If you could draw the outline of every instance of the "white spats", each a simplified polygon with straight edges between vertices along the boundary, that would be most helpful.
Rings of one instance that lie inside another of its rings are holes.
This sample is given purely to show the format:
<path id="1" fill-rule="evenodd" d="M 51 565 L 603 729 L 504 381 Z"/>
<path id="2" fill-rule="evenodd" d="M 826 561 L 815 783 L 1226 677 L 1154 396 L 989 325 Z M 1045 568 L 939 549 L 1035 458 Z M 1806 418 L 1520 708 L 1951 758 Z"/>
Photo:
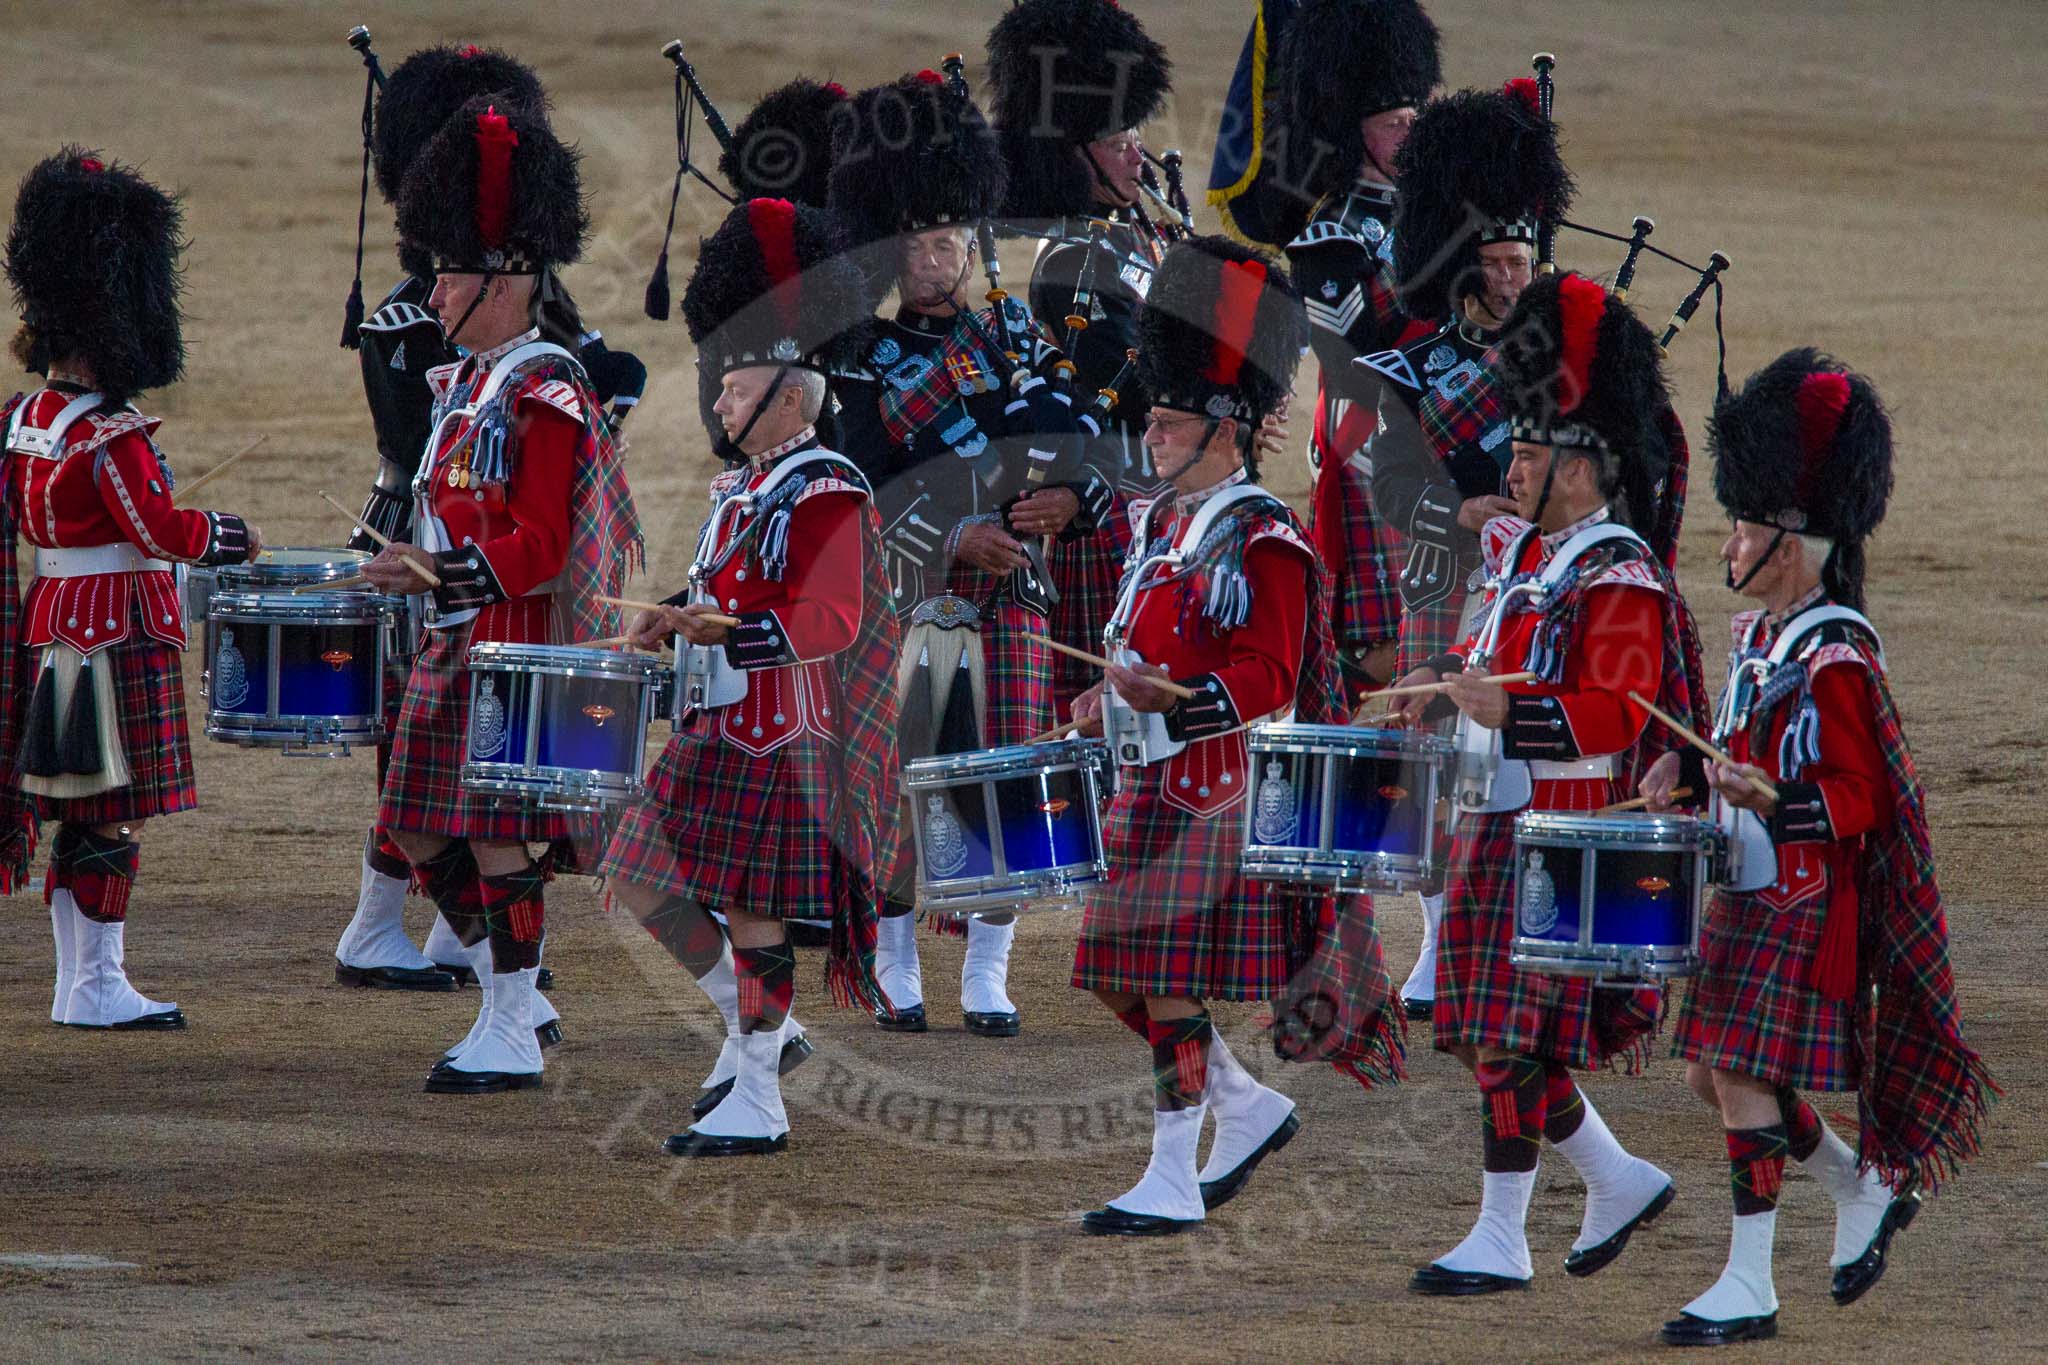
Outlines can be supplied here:
<path id="1" fill-rule="evenodd" d="M 1237 1169 L 1266 1143 L 1295 1110 L 1295 1103 L 1285 1095 L 1258 1082 L 1233 1056 L 1219 1031 L 1213 1034 L 1208 1056 L 1208 1102 L 1216 1120 L 1210 1152 L 1198 1175 L 1198 1182 L 1218 1181 Z"/>
<path id="2" fill-rule="evenodd" d="M 463 1047 L 462 1054 L 450 1063 L 450 1069 L 458 1072 L 538 1075 L 543 1069 L 542 1055 L 534 1030 L 533 1000 L 537 995 L 537 968 L 508 972 L 490 972 L 486 956 L 480 978 L 486 995 L 481 1031 Z"/>
<path id="3" fill-rule="evenodd" d="M 1533 1268 L 1526 1236 L 1526 1217 L 1537 1176 L 1535 1172 L 1483 1172 L 1482 1208 L 1478 1220 L 1461 1244 L 1432 1263 L 1446 1270 L 1472 1272 L 1522 1280 L 1532 1278 Z"/>
<path id="4" fill-rule="evenodd" d="M 1399 993 L 1402 1001 L 1429 1002 L 1434 1000 L 1438 933 L 1444 906 L 1444 895 L 1420 896 L 1423 913 L 1423 926 L 1420 950 L 1415 964 Z"/>
<path id="5" fill-rule="evenodd" d="M 1206 1104 L 1183 1110 L 1154 1112 L 1155 1126 L 1150 1160 L 1141 1179 L 1130 1191 L 1108 1202 L 1110 1209 L 1179 1221 L 1201 1221 L 1206 1215 L 1198 1184 L 1195 1159 L 1201 1124 L 1208 1108 Z"/>
<path id="6" fill-rule="evenodd" d="M 426 957 L 434 964 L 457 965 L 468 962 L 468 951 L 443 916 L 436 913 L 423 950 Z"/>
<path id="7" fill-rule="evenodd" d="M 55 953 L 55 982 L 50 1016 L 53 1022 L 62 1022 L 76 976 L 77 940 L 75 929 L 76 914 L 70 891 L 52 892 L 49 908 Z"/>
<path id="8" fill-rule="evenodd" d="M 1683 1312 L 1713 1323 L 1772 1315 L 1779 1308 L 1773 1284 L 1772 1260 L 1777 1210 L 1733 1217 L 1729 1256 L 1721 1276 L 1710 1289 L 1685 1306 Z"/>
<path id="9" fill-rule="evenodd" d="M 404 930 L 403 915 L 408 889 L 407 879 L 388 876 L 371 866 L 366 857 L 362 867 L 358 904 L 337 945 L 334 956 L 347 967 L 364 968 L 388 967 L 421 970 L 432 968 L 434 962 L 411 943 Z"/>
<path id="10" fill-rule="evenodd" d="M 779 1056 L 783 1040 L 779 1030 L 761 1030 L 738 1037 L 736 1051 L 736 1069 L 732 1091 L 706 1116 L 691 1126 L 688 1132 L 705 1137 L 738 1137 L 772 1139 L 785 1135 L 790 1130 L 779 1086 Z"/>
<path id="11" fill-rule="evenodd" d="M 880 918 L 876 959 L 877 978 L 892 1007 L 899 1011 L 923 1004 L 920 966 L 917 943 L 917 924 L 915 914 Z"/>
<path id="12" fill-rule="evenodd" d="M 1672 1182 L 1668 1174 L 1649 1162 L 1631 1155 L 1619 1144 L 1582 1089 L 1577 1095 L 1584 1108 L 1584 1118 L 1573 1135 L 1553 1146 L 1572 1163 L 1586 1186 L 1587 1200 L 1579 1234 L 1573 1243 L 1573 1251 L 1582 1251 L 1607 1241 L 1642 1213 Z"/>
<path id="13" fill-rule="evenodd" d="M 1008 963 L 1016 928 L 1016 921 L 1000 925 L 992 925 L 978 918 L 969 918 L 967 926 L 967 945 L 962 967 L 961 1004 L 964 1013 L 1015 1014 L 1017 1009 L 1006 993 Z M 891 1002 L 901 1004 L 891 992 Z"/>
<path id="14" fill-rule="evenodd" d="M 479 1012 L 468 1035 L 443 1055 L 451 1061 L 460 1057 L 489 1031 L 492 1012 L 493 994 L 489 988 L 489 979 L 492 970 L 489 940 L 485 939 L 471 947 L 459 947 L 454 957 L 442 957 L 438 961 L 452 965 L 467 964 L 476 974 L 479 982 L 484 988 Z"/>
<path id="15" fill-rule="evenodd" d="M 92 921 L 78 912 L 69 890 L 59 889 L 52 894 L 53 906 L 61 904 L 72 926 L 75 955 L 73 982 L 58 1022 L 85 1027 L 113 1027 L 154 1015 L 170 1014 L 179 1008 L 175 1003 L 150 1000 L 135 990 L 124 973 L 124 922 L 103 923 Z"/>
<path id="16" fill-rule="evenodd" d="M 1800 1165 L 1813 1175 L 1836 1204 L 1835 1242 L 1830 1264 L 1838 1268 L 1860 1259 L 1873 1242 L 1894 1195 L 1874 1170 L 1858 1175 L 1854 1150 L 1825 1123 L 1820 1146 Z"/>

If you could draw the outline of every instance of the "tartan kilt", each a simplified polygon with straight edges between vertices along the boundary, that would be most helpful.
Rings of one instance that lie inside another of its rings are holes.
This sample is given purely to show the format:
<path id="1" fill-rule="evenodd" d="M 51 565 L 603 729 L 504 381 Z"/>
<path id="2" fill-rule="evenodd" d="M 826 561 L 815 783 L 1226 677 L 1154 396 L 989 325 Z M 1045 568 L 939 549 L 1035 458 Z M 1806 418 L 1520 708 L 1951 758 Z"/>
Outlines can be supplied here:
<path id="1" fill-rule="evenodd" d="M 637 883 L 717 909 L 736 909 L 777 918 L 833 919 L 833 868 L 840 855 L 831 838 L 844 771 L 838 744 L 807 730 L 759 757 L 729 742 L 700 713 L 689 732 L 673 735 L 649 776 L 647 799 L 622 812 L 603 858 L 598 875 Z"/>
<path id="2" fill-rule="evenodd" d="M 414 662 L 392 739 L 392 752 L 383 782 L 376 824 L 383 829 L 440 834 L 457 838 L 530 843 L 572 838 L 593 843 L 592 820 L 527 807 L 517 799 L 472 792 L 460 786 L 460 772 L 467 755 L 470 678 L 466 663 L 471 631 L 468 625 L 431 632 L 427 646 Z"/>
<path id="3" fill-rule="evenodd" d="M 39 820 L 84 825 L 108 824 L 147 819 L 193 808 L 197 802 L 185 706 L 181 651 L 132 628 L 129 638 L 90 655 L 93 668 L 109 668 L 118 732 L 131 776 L 129 784 L 84 798 L 32 797 Z M 27 651 L 33 679 L 34 651 Z"/>
<path id="4" fill-rule="evenodd" d="M 1619 1061 L 1633 1073 L 1646 1061 L 1661 1009 L 1662 991 L 1595 988 L 1589 980 L 1520 970 L 1509 961 L 1515 934 L 1513 826 L 1517 811 L 1460 817 L 1450 851 L 1445 907 L 1439 930 L 1434 1021 L 1435 1047 L 1491 1046 L 1577 1068 L 1602 1067 Z"/>
<path id="5" fill-rule="evenodd" d="M 1394 552 L 1392 532 L 1379 521 L 1372 508 L 1369 476 L 1352 461 L 1326 456 L 1317 479 L 1335 479 L 1340 500 L 1342 531 L 1341 543 L 1334 544 L 1327 531 L 1314 535 L 1315 543 L 1324 550 L 1333 587 L 1332 632 L 1341 658 L 1349 665 L 1363 652 L 1399 636 L 1402 612 L 1397 585 L 1399 565 Z M 1325 504 L 1323 497 L 1313 499 L 1316 510 Z"/>
<path id="6" fill-rule="evenodd" d="M 1853 1002 L 1829 1000 L 1809 986 L 1829 900 L 1825 893 L 1788 909 L 1776 909 L 1756 895 L 1723 892 L 1713 896 L 1702 927 L 1701 968 L 1691 979 L 1674 1028 L 1672 1055 L 1714 1068 L 1800 1089 L 1840 1091 L 1858 1088 L 1861 1079 Z"/>
<path id="7" fill-rule="evenodd" d="M 1127 523 L 1121 498 L 1110 524 L 1075 540 L 1054 545 L 1049 568 L 1058 597 L 1050 617 L 1050 637 L 1067 646 L 1098 654 L 1102 652 L 1102 633 L 1115 606 L 1125 548 L 1113 528 Z M 1055 655 L 1052 659 L 1052 717 L 1047 727 L 1071 716 L 1073 701 L 1102 678 L 1098 667 L 1065 655 Z"/>
<path id="8" fill-rule="evenodd" d="M 1071 983 L 1080 989 L 1103 989 L 1144 995 L 1258 1001 L 1280 994 L 1290 977 L 1286 911 L 1273 884 L 1247 879 L 1239 871 L 1244 815 L 1241 803 L 1205 819 L 1163 801 L 1164 764 L 1120 768 L 1117 791 L 1105 816 L 1103 835 L 1111 868 L 1105 881 L 1087 894 Z"/>

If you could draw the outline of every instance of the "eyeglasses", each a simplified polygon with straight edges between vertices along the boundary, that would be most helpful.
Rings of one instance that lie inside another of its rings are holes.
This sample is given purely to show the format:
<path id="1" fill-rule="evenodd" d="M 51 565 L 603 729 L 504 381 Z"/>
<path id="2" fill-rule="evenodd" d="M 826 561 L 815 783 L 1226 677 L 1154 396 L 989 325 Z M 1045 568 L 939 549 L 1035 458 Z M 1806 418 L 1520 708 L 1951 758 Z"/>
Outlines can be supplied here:
<path id="1" fill-rule="evenodd" d="M 1198 416 L 1167 417 L 1151 412 L 1147 419 L 1147 429 L 1157 428 L 1169 431 L 1186 426 L 1205 422 L 1209 419 Z"/>

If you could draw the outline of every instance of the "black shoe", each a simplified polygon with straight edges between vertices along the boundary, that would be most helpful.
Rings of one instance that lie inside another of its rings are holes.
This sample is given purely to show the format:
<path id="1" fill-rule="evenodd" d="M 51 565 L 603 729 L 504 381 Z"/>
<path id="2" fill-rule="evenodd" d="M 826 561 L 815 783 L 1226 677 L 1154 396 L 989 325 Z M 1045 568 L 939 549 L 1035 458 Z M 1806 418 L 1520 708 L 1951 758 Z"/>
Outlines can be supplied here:
<path id="1" fill-rule="evenodd" d="M 1433 1019 L 1434 999 L 1426 1000 L 1404 998 L 1402 1002 L 1407 1020 L 1419 1022 Z"/>
<path id="2" fill-rule="evenodd" d="M 555 976 L 550 967 L 542 966 L 537 969 L 535 985 L 538 990 L 545 992 L 552 991 L 556 984 Z"/>
<path id="3" fill-rule="evenodd" d="M 478 984 L 478 978 L 473 968 L 467 964 L 445 963 L 434 963 L 435 969 L 452 977 L 457 989 Z"/>
<path id="4" fill-rule="evenodd" d="M 1432 1263 L 1414 1271 L 1409 1284 L 1410 1292 L 1430 1296 L 1470 1296 L 1528 1289 L 1531 1280 L 1474 1271 L 1454 1271 Z"/>
<path id="5" fill-rule="evenodd" d="M 1101 1236 L 1112 1235 L 1138 1237 L 1151 1237 L 1177 1234 L 1190 1227 L 1199 1225 L 1201 1220 L 1184 1220 L 1126 1211 L 1109 1206 L 1083 1214 L 1081 1222 L 1084 1233 Z"/>
<path id="6" fill-rule="evenodd" d="M 64 1026 L 97 1031 L 174 1031 L 186 1028 L 187 1022 L 182 1010 L 175 1009 L 141 1016 L 134 1019 L 108 1025 L 68 1024 Z"/>
<path id="7" fill-rule="evenodd" d="M 563 1041 L 563 1034 L 558 1020 L 551 1020 L 543 1024 L 536 1026 L 534 1030 L 539 1047 L 545 1049 L 555 1047 Z"/>
<path id="8" fill-rule="evenodd" d="M 1016 1012 L 984 1012 L 966 1011 L 963 1015 L 965 1026 L 968 1032 L 982 1037 L 1013 1037 L 1019 1034 L 1021 1026 L 1020 1015 Z"/>
<path id="9" fill-rule="evenodd" d="M 775 1137 L 716 1136 L 685 1132 L 668 1137 L 663 1144 L 664 1151 L 674 1156 L 688 1158 L 703 1158 L 775 1154 L 787 1148 L 787 1134 Z"/>
<path id="10" fill-rule="evenodd" d="M 1213 1181 L 1201 1182 L 1200 1189 L 1205 1211 L 1213 1211 L 1238 1194 L 1262 1160 L 1267 1156 L 1284 1148 L 1301 1126 L 1298 1111 L 1290 1111 L 1281 1124 L 1250 1154 L 1231 1171 Z"/>
<path id="11" fill-rule="evenodd" d="M 543 1079 L 541 1073 L 472 1072 L 458 1069 L 445 1057 L 431 1070 L 423 1088 L 426 1093 L 469 1095 L 487 1094 L 541 1087 Z"/>
<path id="12" fill-rule="evenodd" d="M 1732 1345 L 1740 1342 L 1775 1338 L 1777 1334 L 1777 1313 L 1714 1322 L 1682 1311 L 1680 1317 L 1666 1323 L 1661 1327 L 1660 1338 L 1665 1344 L 1679 1347 Z"/>
<path id="13" fill-rule="evenodd" d="M 1917 1215 L 1923 1199 L 1916 1180 L 1909 1180 L 1888 1205 L 1873 1240 L 1858 1259 L 1835 1270 L 1831 1290 L 1832 1297 L 1838 1306 L 1849 1306 L 1875 1285 L 1885 1272 L 1889 1245 L 1894 1234 L 1908 1226 Z"/>
<path id="14" fill-rule="evenodd" d="M 1577 1277 L 1591 1276 L 1613 1262 L 1622 1253 L 1634 1231 L 1650 1223 L 1675 1200 L 1675 1185 L 1668 1184 L 1638 1214 L 1607 1239 L 1592 1247 L 1569 1253 L 1563 1264 L 1567 1274 Z"/>
<path id="15" fill-rule="evenodd" d="M 905 1033 L 924 1033 L 928 1031 L 928 1024 L 924 1006 L 920 1004 L 899 1010 L 892 1016 L 884 1010 L 877 1010 L 874 1017 L 877 1024 L 883 1031 Z"/>
<path id="16" fill-rule="evenodd" d="M 335 979 L 338 984 L 351 987 L 394 990 L 444 992 L 457 990 L 459 984 L 450 973 L 438 967 L 412 968 L 382 966 L 365 968 L 351 966 L 336 960 Z"/>
<path id="17" fill-rule="evenodd" d="M 806 1035 L 800 1034 L 785 1043 L 779 1052 L 778 1073 L 785 1076 L 810 1057 L 815 1050 Z M 693 1118 L 702 1120 L 730 1093 L 734 1082 L 732 1077 L 704 1090 L 692 1104 Z"/>

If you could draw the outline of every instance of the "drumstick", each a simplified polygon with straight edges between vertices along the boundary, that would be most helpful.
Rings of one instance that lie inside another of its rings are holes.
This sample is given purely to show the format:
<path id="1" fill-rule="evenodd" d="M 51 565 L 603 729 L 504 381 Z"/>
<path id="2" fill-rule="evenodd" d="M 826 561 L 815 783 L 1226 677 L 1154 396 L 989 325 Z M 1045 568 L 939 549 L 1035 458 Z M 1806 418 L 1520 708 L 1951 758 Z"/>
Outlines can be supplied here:
<path id="1" fill-rule="evenodd" d="M 388 549 L 393 548 L 393 542 L 379 531 L 363 522 L 357 513 L 351 511 L 323 490 L 318 490 L 315 495 L 352 522 L 369 537 L 382 547 Z M 410 555 L 401 555 L 401 560 L 432 587 L 440 587 L 442 582 L 429 566 Z"/>
<path id="2" fill-rule="evenodd" d="M 1598 816 L 1603 816 L 1640 809 L 1648 805 L 1650 800 L 1647 795 L 1638 797 L 1611 804 L 1598 809 L 1593 813 Z M 1689 787 L 1681 786 L 1672 791 L 1669 799 L 1674 801 L 1693 795 Z"/>
<path id="3" fill-rule="evenodd" d="M 1032 738 L 1025 743 L 1032 745 L 1056 741 L 1072 735 L 1086 736 L 1099 733 L 1101 729 L 1101 716 L 1097 714 L 1078 721 L 1073 721 Z"/>
<path id="4" fill-rule="evenodd" d="M 675 604 L 658 603 L 635 599 L 596 595 L 595 600 L 625 608 L 656 611 L 673 608 Z M 741 618 L 714 612 L 700 613 L 698 618 L 711 624 L 732 628 L 740 626 L 742 622 Z"/>
<path id="5" fill-rule="evenodd" d="M 198 476 L 174 494 L 173 507 L 182 507 L 189 496 L 224 472 L 261 446 L 268 438 L 268 433 L 259 436 L 248 445 Z"/>
<path id="6" fill-rule="evenodd" d="M 1094 654 L 1073 648 L 1041 635 L 1025 631 L 1025 638 L 1035 641 L 1067 656 L 1105 669 L 1112 666 L 1109 660 Z M 1147 680 L 1170 694 L 1185 700 L 1195 699 L 1198 695 L 1194 690 L 1166 679 L 1151 677 Z"/>
<path id="7" fill-rule="evenodd" d="M 1392 687 L 1360 694 L 1360 702 L 1391 697 L 1437 693 L 1449 690 L 1451 685 L 1448 681 L 1429 684 L 1418 684 L 1401 687 Z M 1522 671 L 1500 675 L 1485 675 L 1481 680 L 1501 685 L 1535 680 L 1537 676 L 1534 672 Z"/>
<path id="8" fill-rule="evenodd" d="M 370 581 L 365 575 L 356 574 L 340 579 L 296 585 L 289 589 L 293 595 L 316 591 L 349 589 L 368 585 Z"/>
<path id="9" fill-rule="evenodd" d="M 1630 699 L 1674 732 L 1721 765 L 1732 768 L 1739 766 L 1731 756 L 1698 735 L 1684 724 L 1645 699 L 1632 689 L 1627 694 Z M 1746 779 L 1759 792 L 1775 801 L 1779 796 L 1777 789 L 1761 777 L 1750 776 Z"/>

